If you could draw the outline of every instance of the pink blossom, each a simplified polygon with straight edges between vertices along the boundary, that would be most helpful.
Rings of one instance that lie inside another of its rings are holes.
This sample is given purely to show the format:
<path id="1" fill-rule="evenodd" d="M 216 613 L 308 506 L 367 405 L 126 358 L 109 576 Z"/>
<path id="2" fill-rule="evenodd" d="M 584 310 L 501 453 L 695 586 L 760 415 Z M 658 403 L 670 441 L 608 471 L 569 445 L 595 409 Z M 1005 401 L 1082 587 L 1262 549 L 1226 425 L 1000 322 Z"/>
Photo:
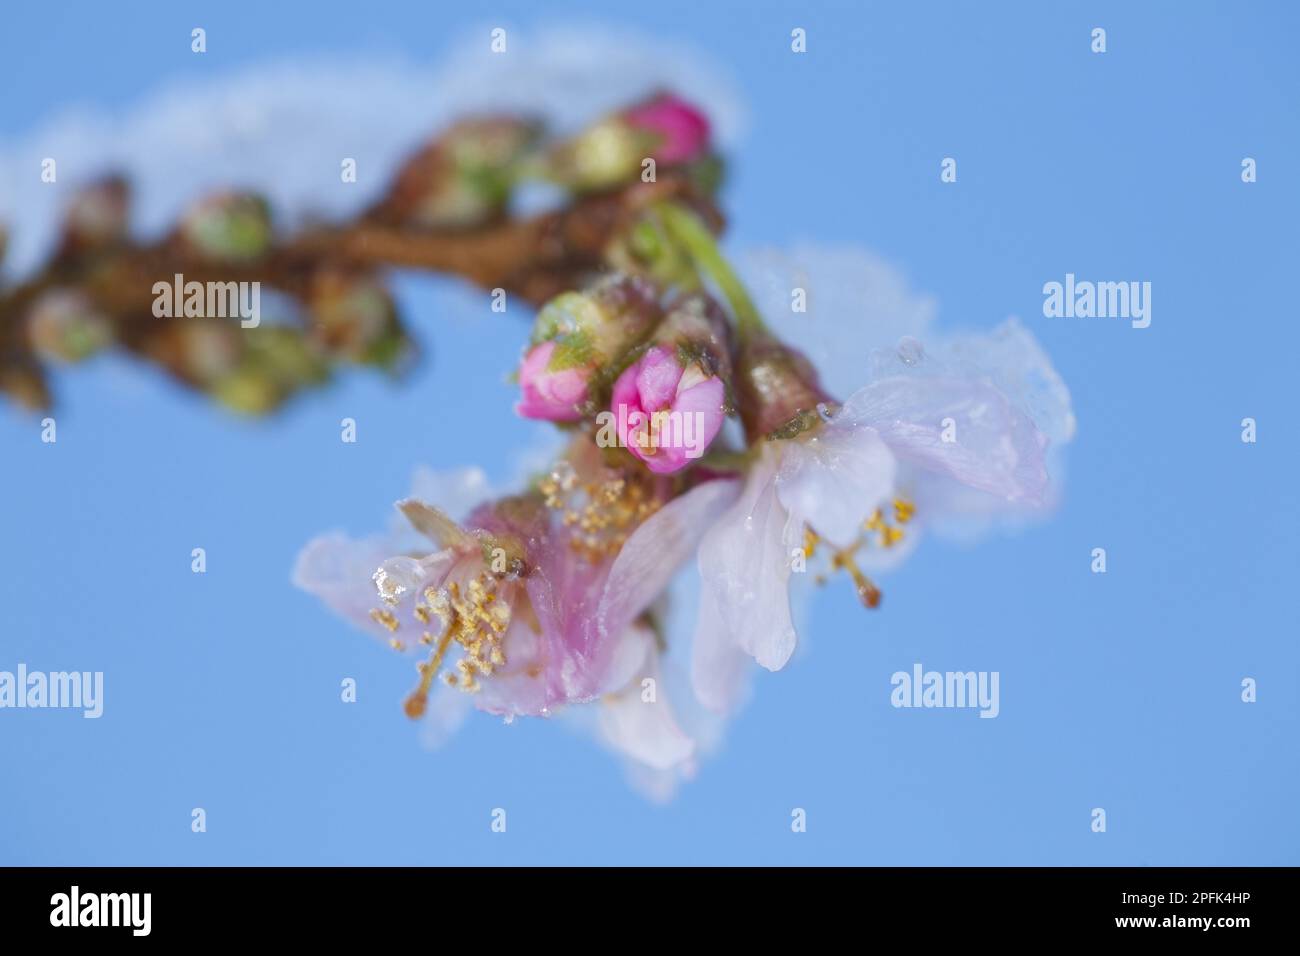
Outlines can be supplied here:
<path id="1" fill-rule="evenodd" d="M 591 369 L 581 366 L 555 370 L 547 369 L 557 345 L 555 341 L 545 341 L 531 348 L 526 354 L 519 371 L 522 398 L 516 407 L 518 413 L 527 418 L 557 421 L 574 421 L 583 418 L 579 405 L 586 400 Z"/>
<path id="2" fill-rule="evenodd" d="M 496 713 L 545 714 L 559 704 L 587 701 L 621 689 L 619 661 L 625 636 L 649 606 L 661 596 L 675 573 L 691 558 L 708 523 L 729 504 L 736 491 L 734 482 L 707 482 L 667 502 L 636 527 L 617 551 L 593 561 L 576 557 L 570 539 L 577 532 L 559 522 L 546 545 L 529 556 L 530 570 L 524 581 L 535 625 L 528 649 L 508 652 L 520 658 L 525 678 L 512 685 L 485 680 L 482 707 Z"/>
<path id="3" fill-rule="evenodd" d="M 407 714 L 439 723 L 433 735 L 444 736 L 461 717 L 466 701 L 498 717 L 550 716 L 569 704 L 599 703 L 599 735 L 645 773 L 673 775 L 691 769 L 697 748 L 666 695 L 648 703 L 642 697 L 643 680 L 659 680 L 664 663 L 645 614 L 696 550 L 704 530 L 735 498 L 737 481 L 706 481 L 669 500 L 616 497 L 632 485 L 601 465 L 597 448 L 584 438 L 552 477 L 556 486 L 545 492 L 500 499 L 475 507 L 461 524 L 414 497 L 397 503 L 410 527 L 404 532 L 357 541 L 335 534 L 313 540 L 299 556 L 293 580 L 339 613 L 402 650 L 430 656 L 420 667 L 420 685 L 407 701 Z M 568 508 L 589 509 L 593 502 L 621 533 L 598 544 L 565 519 Z M 486 489 L 479 473 L 442 483 L 445 496 L 462 499 Z M 637 503 L 645 500 L 653 505 L 645 518 Z"/>
<path id="4" fill-rule="evenodd" d="M 611 409 L 620 444 L 628 449 L 655 473 L 666 474 L 678 471 L 703 454 L 720 430 L 725 414 L 725 386 L 719 377 L 706 374 L 695 362 L 684 368 L 670 351 L 657 346 L 649 349 L 641 358 L 622 373 L 613 388 Z"/>

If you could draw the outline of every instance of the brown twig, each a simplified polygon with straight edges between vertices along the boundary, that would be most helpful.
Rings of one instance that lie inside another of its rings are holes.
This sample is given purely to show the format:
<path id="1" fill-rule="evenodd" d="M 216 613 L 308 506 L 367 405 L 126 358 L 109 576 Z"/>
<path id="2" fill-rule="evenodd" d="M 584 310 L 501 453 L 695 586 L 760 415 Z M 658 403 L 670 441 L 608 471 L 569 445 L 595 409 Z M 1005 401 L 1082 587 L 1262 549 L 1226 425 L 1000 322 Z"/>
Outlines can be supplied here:
<path id="1" fill-rule="evenodd" d="M 503 219 L 474 229 L 433 231 L 385 223 L 365 214 L 349 224 L 312 228 L 273 245 L 267 253 L 247 263 L 214 262 L 196 254 L 173 235 L 155 244 L 125 244 L 84 255 L 59 254 L 32 277 L 0 292 L 0 387 L 25 404 L 41 407 L 50 401 L 41 368 L 23 329 L 25 317 L 43 294 L 57 289 L 76 289 L 113 325 L 115 341 L 131 350 L 160 362 L 166 350 L 150 349 L 150 339 L 161 321 L 152 316 L 153 285 L 180 273 L 188 283 L 256 281 L 297 296 L 321 267 L 364 270 L 388 267 L 434 271 L 460 276 L 486 290 L 501 288 L 536 304 L 577 285 L 604 266 L 610 241 L 623 234 L 646 205 L 671 197 L 695 206 L 716 229 L 722 226 L 716 207 L 694 189 L 688 176 L 667 170 L 656 183 L 635 183 L 608 193 L 575 198 L 568 207 L 524 220 Z M 169 371 L 194 385 L 192 377 L 172 363 Z"/>

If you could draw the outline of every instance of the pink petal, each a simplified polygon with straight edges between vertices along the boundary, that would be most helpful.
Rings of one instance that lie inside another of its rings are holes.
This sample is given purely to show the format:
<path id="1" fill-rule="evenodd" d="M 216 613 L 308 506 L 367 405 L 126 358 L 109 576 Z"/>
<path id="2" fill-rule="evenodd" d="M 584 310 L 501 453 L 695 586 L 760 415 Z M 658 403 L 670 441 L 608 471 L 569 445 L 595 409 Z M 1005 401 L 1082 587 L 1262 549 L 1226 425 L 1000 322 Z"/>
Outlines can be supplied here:
<path id="1" fill-rule="evenodd" d="M 699 457 L 715 439 L 725 420 L 725 387 L 720 378 L 711 377 L 680 392 L 672 404 L 672 410 L 683 416 L 699 416 L 698 425 L 693 434 L 697 447 L 685 450 L 692 452 L 694 457 Z"/>
<path id="2" fill-rule="evenodd" d="M 545 547 L 532 559 L 533 569 L 525 583 L 527 594 L 544 636 L 544 662 L 546 681 L 545 706 L 590 699 L 597 695 L 603 675 L 609 662 L 609 646 L 597 640 L 592 623 L 610 564 L 590 564 L 561 543 Z"/>
<path id="3" fill-rule="evenodd" d="M 664 349 L 654 346 L 632 367 L 636 369 L 635 378 L 640 407 L 648 412 L 667 407 L 676 395 L 677 386 L 682 377 L 683 370 L 674 356 Z"/>
<path id="4" fill-rule="evenodd" d="M 676 391 L 685 380 L 682 368 L 667 350 L 655 347 L 622 374 L 614 385 L 611 407 L 618 425 L 620 441 L 653 472 L 660 474 L 674 473 L 702 456 L 721 428 L 724 420 L 725 385 L 715 376 L 700 380 L 681 391 Z M 648 438 L 653 447 L 641 447 Z"/>
<path id="5" fill-rule="evenodd" d="M 708 119 L 691 104 L 675 96 L 664 94 L 641 106 L 629 110 L 625 116 L 632 125 L 649 130 L 662 138 L 654 153 L 664 163 L 680 163 L 692 160 L 707 148 L 710 132 Z"/>
<path id="6" fill-rule="evenodd" d="M 555 341 L 548 341 L 535 346 L 526 354 L 519 371 L 521 398 L 515 409 L 522 417 L 556 421 L 573 421 L 583 417 L 577 406 L 587 398 L 589 370 L 579 367 L 557 370 L 548 370 L 548 365 L 556 347 Z"/>
<path id="7" fill-rule="evenodd" d="M 377 567 L 393 553 L 385 536 L 377 535 L 359 540 L 350 538 L 340 531 L 318 536 L 306 544 L 297 556 L 292 574 L 292 584 L 317 598 L 333 611 L 360 628 L 378 635 L 383 629 L 372 620 L 369 612 L 379 604 L 371 577 Z"/>

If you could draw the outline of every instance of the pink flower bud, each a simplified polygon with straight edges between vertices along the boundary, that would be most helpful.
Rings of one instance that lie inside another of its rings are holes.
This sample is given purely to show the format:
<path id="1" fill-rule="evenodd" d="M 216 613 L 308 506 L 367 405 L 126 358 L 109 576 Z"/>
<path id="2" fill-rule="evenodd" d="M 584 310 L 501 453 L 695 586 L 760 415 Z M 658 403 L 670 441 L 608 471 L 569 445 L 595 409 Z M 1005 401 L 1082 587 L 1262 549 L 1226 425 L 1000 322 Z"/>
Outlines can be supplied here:
<path id="1" fill-rule="evenodd" d="M 726 387 L 719 377 L 707 374 L 697 362 L 691 362 L 684 369 L 673 352 L 655 345 L 620 375 L 613 389 L 610 415 L 619 443 L 644 462 L 651 471 L 661 474 L 673 473 L 702 456 L 719 431 L 725 416 Z"/>
<path id="2" fill-rule="evenodd" d="M 615 368 L 621 367 L 621 359 L 653 329 L 661 316 L 656 287 L 642 279 L 615 274 L 600 280 L 583 292 L 566 291 L 548 302 L 540 311 L 534 323 L 532 342 L 518 373 L 523 395 L 516 411 L 524 417 L 573 422 L 591 414 L 604 403 Z"/>
<path id="3" fill-rule="evenodd" d="M 554 180 L 576 190 L 601 190 L 631 181 L 641 173 L 644 160 L 651 158 L 665 166 L 692 164 L 709 153 L 710 128 L 707 118 L 691 104 L 671 94 L 659 94 L 647 100 L 605 117 L 551 150 L 547 163 L 548 175 Z"/>
<path id="4" fill-rule="evenodd" d="M 658 161 L 667 164 L 679 164 L 691 162 L 707 152 L 710 136 L 710 126 L 707 118 L 689 102 L 666 92 L 626 111 L 624 118 L 632 126 L 652 133 L 660 139 L 653 154 Z"/>
<path id="5" fill-rule="evenodd" d="M 556 369 L 548 368 L 557 346 L 555 341 L 545 341 L 529 349 L 518 372 L 523 397 L 516 407 L 518 413 L 527 418 L 557 421 L 575 421 L 583 417 L 579 406 L 586 401 L 591 368 L 579 366 Z"/>

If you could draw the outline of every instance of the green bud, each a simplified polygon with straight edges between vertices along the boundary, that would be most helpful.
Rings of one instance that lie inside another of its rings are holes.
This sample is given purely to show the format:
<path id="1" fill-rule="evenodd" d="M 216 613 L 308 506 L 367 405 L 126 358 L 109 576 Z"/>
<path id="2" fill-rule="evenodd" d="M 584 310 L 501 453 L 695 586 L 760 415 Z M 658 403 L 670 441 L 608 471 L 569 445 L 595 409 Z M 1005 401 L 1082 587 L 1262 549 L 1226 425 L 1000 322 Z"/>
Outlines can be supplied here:
<path id="1" fill-rule="evenodd" d="M 271 247 L 272 231 L 269 207 L 263 198 L 252 194 L 224 193 L 203 199 L 186 213 L 181 224 L 181 233 L 187 244 L 197 253 L 206 257 L 229 261 L 249 261 L 262 256 Z"/>
<path id="2" fill-rule="evenodd" d="M 46 293 L 36 302 L 28 316 L 27 325 L 28 333 L 33 349 L 45 357 L 66 362 L 79 362 L 100 351 L 113 341 L 113 328 L 108 320 L 82 292 L 68 289 L 56 289 Z"/>

